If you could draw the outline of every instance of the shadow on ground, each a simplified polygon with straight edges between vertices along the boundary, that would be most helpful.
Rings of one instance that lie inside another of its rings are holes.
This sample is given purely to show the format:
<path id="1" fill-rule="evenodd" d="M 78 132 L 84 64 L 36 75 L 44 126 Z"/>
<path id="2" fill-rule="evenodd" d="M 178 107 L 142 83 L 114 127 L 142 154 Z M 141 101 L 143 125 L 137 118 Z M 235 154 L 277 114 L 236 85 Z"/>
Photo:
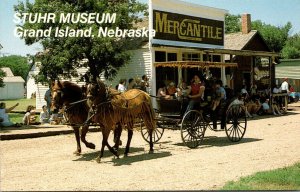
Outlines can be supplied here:
<path id="1" fill-rule="evenodd" d="M 204 137 L 203 141 L 201 143 L 197 148 L 206 148 L 215 146 L 218 147 L 224 147 L 228 146 L 237 145 L 243 143 L 247 143 L 260 141 L 263 139 L 249 138 L 244 138 L 240 141 L 238 142 L 234 142 L 230 141 L 227 137 L 221 137 L 211 136 L 207 136 L 209 137 Z M 178 143 L 173 144 L 175 145 L 180 146 L 184 146 L 188 147 L 182 142 Z"/>
<path id="2" fill-rule="evenodd" d="M 169 156 L 172 154 L 169 152 L 160 152 L 154 151 L 154 153 L 152 154 L 150 154 L 147 152 L 140 154 L 140 152 L 144 151 L 144 148 L 139 148 L 131 147 L 129 152 L 128 157 L 123 156 L 125 148 L 124 150 L 123 148 L 119 150 L 120 157 L 119 159 L 115 158 L 113 154 L 108 150 L 105 150 L 104 153 L 104 157 L 102 158 L 112 158 L 111 162 L 115 163 L 114 164 L 114 166 L 129 165 L 133 163 L 147 160 L 156 159 Z M 74 161 L 94 161 L 99 155 L 100 151 L 96 151 L 96 152 L 87 153 L 83 154 L 77 159 L 73 160 Z M 139 151 L 139 155 L 134 153 L 138 153 Z"/>

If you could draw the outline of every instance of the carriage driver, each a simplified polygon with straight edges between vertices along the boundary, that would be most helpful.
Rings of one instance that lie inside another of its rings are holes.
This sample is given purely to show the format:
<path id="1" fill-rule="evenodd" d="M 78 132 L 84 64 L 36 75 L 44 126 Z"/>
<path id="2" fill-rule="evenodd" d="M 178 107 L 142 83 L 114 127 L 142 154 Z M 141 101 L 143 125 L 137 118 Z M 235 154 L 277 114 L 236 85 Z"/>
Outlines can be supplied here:
<path id="1" fill-rule="evenodd" d="M 189 103 L 185 112 L 186 114 L 189 110 L 193 110 L 195 105 L 198 106 L 199 106 L 200 102 L 203 101 L 204 97 L 204 93 L 205 89 L 204 81 L 201 81 L 201 80 L 198 75 L 194 75 L 194 76 L 191 83 L 190 90 L 191 90 L 189 95 L 188 96 L 189 100 L 190 99 Z"/>
<path id="2" fill-rule="evenodd" d="M 226 115 L 224 114 L 226 111 L 225 109 L 224 111 L 224 106 L 226 98 L 226 92 L 224 88 L 223 89 L 223 84 L 222 80 L 216 80 L 215 85 L 215 93 L 216 97 L 214 99 L 212 103 L 212 107 L 211 116 L 213 123 L 213 129 L 217 129 L 217 119 L 220 114 L 219 114 L 221 111 L 221 129 L 224 129 L 226 125 Z"/>

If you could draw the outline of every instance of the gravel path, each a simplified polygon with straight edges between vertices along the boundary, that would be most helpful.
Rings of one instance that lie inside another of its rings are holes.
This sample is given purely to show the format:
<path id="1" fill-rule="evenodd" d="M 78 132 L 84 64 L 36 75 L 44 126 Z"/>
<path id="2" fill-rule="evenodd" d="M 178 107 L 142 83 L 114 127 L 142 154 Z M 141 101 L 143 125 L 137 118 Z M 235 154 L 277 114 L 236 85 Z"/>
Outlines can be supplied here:
<path id="1" fill-rule="evenodd" d="M 130 157 L 126 158 L 114 159 L 107 150 L 100 164 L 95 161 L 100 147 L 101 133 L 88 133 L 88 140 L 95 143 L 97 150 L 88 149 L 84 147 L 82 156 L 75 156 L 71 153 L 76 149 L 74 135 L 64 135 L 31 139 L 0 141 L 1 147 L 1 177 L 0 190 L 180 190 L 185 189 L 212 190 L 219 189 L 228 181 L 238 179 L 242 176 L 246 176 L 256 172 L 284 167 L 300 161 L 300 104 L 299 101 L 289 115 L 260 119 L 253 119 L 248 122 L 248 128 L 243 140 L 238 143 L 232 143 L 227 138 L 225 132 L 213 132 L 207 129 L 206 138 L 201 146 L 196 149 L 189 149 L 181 144 L 180 131 L 166 130 L 161 141 L 155 145 L 155 154 L 147 154 L 149 147 L 138 132 L 134 132 Z M 122 136 L 123 144 L 128 134 L 124 132 Z"/>

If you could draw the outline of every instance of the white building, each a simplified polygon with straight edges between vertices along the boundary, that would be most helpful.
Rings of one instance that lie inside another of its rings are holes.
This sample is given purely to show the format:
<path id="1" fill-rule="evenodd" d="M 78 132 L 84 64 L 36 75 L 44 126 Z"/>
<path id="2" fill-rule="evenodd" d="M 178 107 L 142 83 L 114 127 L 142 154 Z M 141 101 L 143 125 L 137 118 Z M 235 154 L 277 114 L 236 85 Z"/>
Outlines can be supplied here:
<path id="1" fill-rule="evenodd" d="M 130 50 L 131 56 L 131 60 L 128 65 L 121 68 L 113 81 L 107 83 L 116 86 L 121 78 L 131 78 L 140 77 L 145 74 L 150 80 L 150 93 L 155 96 L 159 85 L 166 80 L 171 80 L 178 84 L 182 80 L 189 81 L 194 73 L 202 73 L 208 68 L 202 67 L 188 69 L 184 69 L 173 67 L 156 67 L 156 64 L 160 62 L 195 61 L 205 63 L 202 61 L 209 62 L 224 62 L 223 54 L 206 53 L 205 50 L 210 49 L 220 49 L 224 48 L 224 40 L 225 26 L 224 28 L 226 10 L 209 7 L 185 2 L 177 0 L 149 0 L 149 20 L 145 22 L 150 32 L 152 29 L 156 31 L 155 37 L 150 36 L 146 41 L 140 43 L 134 50 Z M 37 91 L 37 108 L 41 107 L 43 103 L 43 95 L 47 88 L 40 87 Z M 223 82 L 226 82 L 225 67 L 219 66 L 218 73 Z"/>
<path id="2" fill-rule="evenodd" d="M 156 95 L 156 92 L 160 85 L 167 80 L 172 80 L 177 84 L 182 80 L 189 81 L 194 73 L 202 73 L 207 69 L 202 67 L 189 69 L 177 67 L 157 67 L 159 63 L 190 61 L 195 61 L 200 62 L 204 61 L 215 62 L 224 62 L 223 54 L 208 54 L 203 50 L 212 49 L 220 49 L 224 48 L 225 18 L 226 10 L 203 6 L 196 4 L 189 3 L 177 0 L 149 0 L 149 16 L 148 29 L 156 31 L 155 37 L 150 36 L 147 45 L 132 51 L 132 59 L 130 64 L 120 69 L 117 76 L 118 78 L 114 80 L 113 85 L 117 84 L 119 78 L 125 78 L 127 79 L 145 74 L 150 78 L 151 95 Z M 225 67 L 220 67 L 218 71 L 223 82 L 226 82 Z"/>
<path id="3" fill-rule="evenodd" d="M 1 68 L 6 74 L 6 75 L 3 79 L 5 86 L 0 88 L 0 98 L 1 100 L 14 99 L 19 99 L 24 98 L 25 89 L 24 86 L 25 81 L 24 80 L 21 76 L 14 76 L 10 68 L 4 67 L 6 68 Z"/>

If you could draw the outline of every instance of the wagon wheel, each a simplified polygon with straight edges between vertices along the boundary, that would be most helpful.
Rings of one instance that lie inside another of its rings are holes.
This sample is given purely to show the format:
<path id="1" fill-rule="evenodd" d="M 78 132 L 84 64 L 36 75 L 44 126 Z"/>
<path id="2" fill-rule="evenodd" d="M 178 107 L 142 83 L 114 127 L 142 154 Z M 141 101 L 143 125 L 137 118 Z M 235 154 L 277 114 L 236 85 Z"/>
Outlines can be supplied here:
<path id="1" fill-rule="evenodd" d="M 152 139 L 153 143 L 156 143 L 161 139 L 164 132 L 164 128 L 163 127 L 159 127 L 158 124 L 154 130 L 153 129 L 152 135 Z M 150 135 L 146 127 L 142 127 L 141 129 L 141 133 L 143 138 L 146 142 L 150 143 Z"/>
<path id="2" fill-rule="evenodd" d="M 161 139 L 164 132 L 165 125 L 164 127 L 165 122 L 159 119 L 159 111 L 157 110 L 155 110 L 155 115 L 157 120 L 156 127 L 153 131 L 152 134 L 152 139 L 153 143 L 156 143 Z M 141 125 L 141 133 L 143 138 L 146 142 L 150 143 L 150 135 L 146 127 Z"/>
<path id="3" fill-rule="evenodd" d="M 226 115 L 226 123 L 227 123 L 225 128 L 226 134 L 229 140 L 233 142 L 235 142 L 240 141 L 243 137 L 246 131 L 247 123 L 246 113 L 242 106 L 243 105 L 233 105 L 227 110 Z"/>
<path id="4" fill-rule="evenodd" d="M 207 124 L 205 120 L 203 118 L 201 113 L 195 110 L 190 110 L 192 111 L 189 111 L 184 115 L 181 126 L 181 137 L 183 141 L 184 144 L 190 148 L 195 148 L 200 145 L 201 141 L 203 140 Z"/>

